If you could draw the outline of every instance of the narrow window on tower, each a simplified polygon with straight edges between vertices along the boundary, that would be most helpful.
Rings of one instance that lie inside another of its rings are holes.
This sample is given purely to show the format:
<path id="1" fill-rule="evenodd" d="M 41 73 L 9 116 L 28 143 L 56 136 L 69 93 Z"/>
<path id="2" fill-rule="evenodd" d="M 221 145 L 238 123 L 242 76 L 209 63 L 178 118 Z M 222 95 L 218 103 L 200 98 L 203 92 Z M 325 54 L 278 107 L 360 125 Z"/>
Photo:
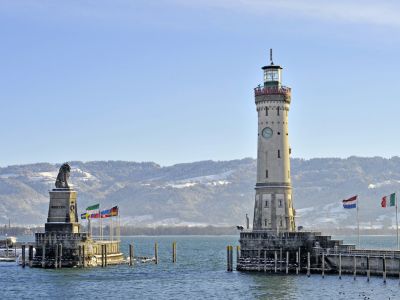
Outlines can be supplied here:
<path id="1" fill-rule="evenodd" d="M 268 219 L 263 220 L 265 221 L 265 227 L 268 227 Z"/>
<path id="2" fill-rule="evenodd" d="M 278 158 L 280 158 L 280 150 L 278 150 Z"/>
<path id="3" fill-rule="evenodd" d="M 283 225 L 283 220 L 281 216 L 280 218 L 280 227 L 284 226 Z"/>
<path id="4" fill-rule="evenodd" d="M 283 200 L 279 199 L 279 207 L 282 207 L 282 201 Z"/>
<path id="5" fill-rule="evenodd" d="M 268 178 L 268 170 L 266 170 L 266 174 L 265 177 Z"/>
<path id="6" fill-rule="evenodd" d="M 268 151 L 266 151 L 265 154 L 265 165 L 267 168 L 268 164 Z"/>
<path id="7" fill-rule="evenodd" d="M 265 110 L 265 115 L 268 116 L 268 107 L 266 107 Z"/>
<path id="8" fill-rule="evenodd" d="M 277 114 L 279 117 L 280 113 L 280 109 L 281 108 L 277 107 Z"/>
<path id="9" fill-rule="evenodd" d="M 268 207 L 268 200 L 266 200 L 265 203 L 265 207 Z"/>

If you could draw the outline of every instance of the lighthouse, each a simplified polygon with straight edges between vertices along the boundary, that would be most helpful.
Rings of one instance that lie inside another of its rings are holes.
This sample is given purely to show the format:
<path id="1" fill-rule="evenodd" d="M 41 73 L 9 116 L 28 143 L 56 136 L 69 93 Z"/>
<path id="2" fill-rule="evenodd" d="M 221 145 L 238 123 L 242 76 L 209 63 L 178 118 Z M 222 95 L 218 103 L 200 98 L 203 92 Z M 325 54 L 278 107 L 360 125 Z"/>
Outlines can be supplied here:
<path id="1" fill-rule="evenodd" d="M 291 99 L 291 88 L 282 85 L 282 67 L 273 63 L 271 48 L 270 53 L 270 64 L 266 66 L 262 67 L 264 80 L 263 85 L 259 85 L 254 89 L 256 109 L 258 116 L 258 131 L 257 138 L 258 142 L 257 159 L 257 180 L 255 188 L 255 200 L 253 224 L 253 230 L 290 231 L 295 231 L 295 226 L 293 202 L 291 182 L 290 165 L 290 159 L 291 149 L 289 143 L 288 118 Z"/>
<path id="2" fill-rule="evenodd" d="M 347 268 L 347 272 L 352 272 L 355 260 L 363 259 L 368 262 L 370 258 L 363 249 L 358 254 L 354 245 L 346 245 L 340 240 L 336 240 L 317 231 L 297 230 L 295 224 L 290 169 L 290 159 L 291 149 L 289 143 L 288 120 L 291 97 L 291 89 L 282 85 L 282 67 L 273 63 L 271 49 L 270 54 L 270 64 L 262 68 L 264 75 L 264 83 L 259 85 L 254 89 L 256 109 L 258 116 L 258 128 L 257 135 L 258 143 L 257 166 L 257 180 L 255 188 L 255 199 L 253 229 L 241 230 L 239 242 L 240 244 L 236 269 L 240 271 L 253 271 L 275 273 L 295 273 L 306 272 L 310 275 L 310 270 L 324 270 L 326 262 L 332 270 L 339 271 Z M 232 246 L 228 246 L 227 253 L 228 271 L 232 271 Z M 378 261 L 383 261 L 388 254 L 381 251 L 378 255 Z M 338 253 L 344 253 L 348 260 L 340 260 Z M 375 269 L 375 274 L 382 274 L 382 267 Z M 398 274 L 398 267 L 392 274 Z M 370 266 L 369 262 L 362 265 Z M 284 261 L 286 268 L 282 268 Z"/>

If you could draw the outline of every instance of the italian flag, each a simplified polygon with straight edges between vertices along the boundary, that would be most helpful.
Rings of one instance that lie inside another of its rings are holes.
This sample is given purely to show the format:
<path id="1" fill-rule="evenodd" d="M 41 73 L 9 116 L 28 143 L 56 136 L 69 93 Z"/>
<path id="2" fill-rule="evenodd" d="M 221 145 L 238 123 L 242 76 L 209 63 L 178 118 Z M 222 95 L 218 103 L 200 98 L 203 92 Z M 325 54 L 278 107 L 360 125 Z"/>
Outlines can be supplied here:
<path id="1" fill-rule="evenodd" d="M 385 208 L 390 206 L 396 206 L 396 197 L 395 193 L 393 193 L 387 196 L 382 197 L 381 203 L 381 207 Z"/>
<path id="2" fill-rule="evenodd" d="M 92 205 L 86 208 L 87 211 L 98 210 L 99 208 L 99 204 L 94 204 L 96 205 Z"/>

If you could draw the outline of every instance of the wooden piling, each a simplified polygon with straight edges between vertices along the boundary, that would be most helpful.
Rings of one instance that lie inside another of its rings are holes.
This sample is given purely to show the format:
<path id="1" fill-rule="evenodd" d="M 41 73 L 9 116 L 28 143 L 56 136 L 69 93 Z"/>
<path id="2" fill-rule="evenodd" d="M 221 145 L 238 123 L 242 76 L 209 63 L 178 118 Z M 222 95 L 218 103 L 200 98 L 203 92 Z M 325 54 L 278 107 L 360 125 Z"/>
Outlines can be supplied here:
<path id="1" fill-rule="evenodd" d="M 177 260 L 177 244 L 176 240 L 174 244 L 175 246 L 175 261 L 174 261 L 176 264 Z"/>
<path id="2" fill-rule="evenodd" d="M 326 254 L 322 253 L 322 278 L 324 278 L 325 270 L 325 255 Z"/>
<path id="3" fill-rule="evenodd" d="M 236 247 L 236 267 L 237 269 L 240 263 L 240 247 L 238 244 Z"/>
<path id="4" fill-rule="evenodd" d="M 369 283 L 370 279 L 370 258 L 368 254 L 367 259 L 367 280 Z"/>
<path id="5" fill-rule="evenodd" d="M 383 257 L 383 282 L 386 283 L 386 258 L 384 254 Z"/>
<path id="6" fill-rule="evenodd" d="M 232 272 L 233 270 L 233 246 L 227 246 L 227 270 L 228 272 Z"/>
<path id="7" fill-rule="evenodd" d="M 45 259 L 46 255 L 45 251 L 46 247 L 45 249 L 45 244 L 43 244 L 42 249 L 42 268 L 45 268 Z"/>
<path id="8" fill-rule="evenodd" d="M 134 259 L 133 256 L 134 258 L 133 250 L 134 252 L 133 245 L 134 244 L 130 244 L 129 247 L 129 265 L 132 266 L 134 265 Z"/>
<path id="9" fill-rule="evenodd" d="M 107 252 L 108 248 L 107 250 L 107 244 L 104 245 L 105 252 L 104 250 L 105 263 L 105 267 L 109 266 L 108 265 L 108 257 Z"/>
<path id="10" fill-rule="evenodd" d="M 178 262 L 177 261 L 177 243 L 175 240 L 174 245 L 174 263 Z"/>
<path id="11" fill-rule="evenodd" d="M 342 269 L 342 260 L 341 253 L 339 253 L 339 279 L 341 279 Z"/>
<path id="12" fill-rule="evenodd" d="M 290 273 L 289 272 L 289 253 L 290 252 L 286 251 L 286 274 Z"/>
<path id="13" fill-rule="evenodd" d="M 307 252 L 307 276 L 310 277 L 310 252 Z"/>
<path id="14" fill-rule="evenodd" d="M 105 245 L 101 244 L 101 267 L 104 267 L 105 265 L 104 250 L 104 246 Z"/>
<path id="15" fill-rule="evenodd" d="M 300 273 L 301 271 L 301 249 L 299 246 L 298 253 L 298 269 Z"/>
<path id="16" fill-rule="evenodd" d="M 230 260 L 230 270 L 232 273 L 233 269 L 233 246 L 230 246 L 230 254 L 229 252 L 230 258 L 229 258 Z"/>
<path id="17" fill-rule="evenodd" d="M 274 272 L 277 273 L 277 251 L 275 251 L 274 254 Z"/>
<path id="18" fill-rule="evenodd" d="M 175 263 L 176 263 L 177 259 L 177 251 L 176 242 L 175 240 L 172 244 L 172 262 Z"/>
<path id="19" fill-rule="evenodd" d="M 78 247 L 78 265 L 81 269 L 83 267 L 82 260 L 82 247 L 80 244 Z"/>
<path id="20" fill-rule="evenodd" d="M 25 268 L 25 247 L 27 246 L 23 245 L 21 246 L 22 250 L 22 268 Z M 5 250 L 8 252 L 8 249 Z"/>
<path id="21" fill-rule="evenodd" d="M 299 273 L 299 252 L 296 252 L 296 275 L 300 274 Z"/>
<path id="22" fill-rule="evenodd" d="M 230 264 L 230 247 L 228 244 L 227 249 L 227 270 L 229 273 L 231 269 Z"/>
<path id="23" fill-rule="evenodd" d="M 54 268 L 57 269 L 58 265 L 58 249 L 59 251 L 58 246 L 58 244 L 56 244 L 54 248 L 54 254 L 55 252 L 54 259 Z"/>
<path id="24" fill-rule="evenodd" d="M 58 252 L 59 260 L 59 264 L 58 266 L 61 270 L 62 266 L 62 252 L 63 248 L 61 242 L 59 245 L 59 252 L 58 250 L 59 254 Z"/>
<path id="25" fill-rule="evenodd" d="M 282 271 L 282 266 L 283 252 L 282 248 L 280 248 L 280 262 L 279 260 L 280 265 L 279 268 L 281 273 Z"/>
<path id="26" fill-rule="evenodd" d="M 355 281 L 356 279 L 357 268 L 356 261 L 356 257 L 354 254 L 353 259 L 353 277 Z"/>
<path id="27" fill-rule="evenodd" d="M 82 245 L 82 267 L 85 268 L 86 268 L 86 249 L 85 245 Z"/>
<path id="28" fill-rule="evenodd" d="M 267 252 L 268 251 L 264 250 L 264 273 L 266 273 L 267 269 L 267 254 L 266 256 Z"/>
<path id="29" fill-rule="evenodd" d="M 28 258 L 29 267 L 32 267 L 33 259 L 33 245 L 29 245 Z"/>
<path id="30" fill-rule="evenodd" d="M 154 250 L 155 264 L 158 264 L 159 260 L 158 255 L 158 244 L 156 241 L 154 245 Z"/>

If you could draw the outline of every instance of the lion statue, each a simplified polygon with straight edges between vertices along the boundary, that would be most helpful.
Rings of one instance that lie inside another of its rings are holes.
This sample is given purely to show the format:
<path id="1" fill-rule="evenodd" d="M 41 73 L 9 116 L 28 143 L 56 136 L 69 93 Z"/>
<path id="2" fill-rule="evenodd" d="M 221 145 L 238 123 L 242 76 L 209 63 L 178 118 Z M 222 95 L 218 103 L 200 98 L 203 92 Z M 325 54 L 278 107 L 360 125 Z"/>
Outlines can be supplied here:
<path id="1" fill-rule="evenodd" d="M 55 184 L 56 188 L 69 188 L 68 180 L 69 180 L 71 168 L 69 164 L 68 163 L 64 163 L 60 168 L 59 171 Z"/>

